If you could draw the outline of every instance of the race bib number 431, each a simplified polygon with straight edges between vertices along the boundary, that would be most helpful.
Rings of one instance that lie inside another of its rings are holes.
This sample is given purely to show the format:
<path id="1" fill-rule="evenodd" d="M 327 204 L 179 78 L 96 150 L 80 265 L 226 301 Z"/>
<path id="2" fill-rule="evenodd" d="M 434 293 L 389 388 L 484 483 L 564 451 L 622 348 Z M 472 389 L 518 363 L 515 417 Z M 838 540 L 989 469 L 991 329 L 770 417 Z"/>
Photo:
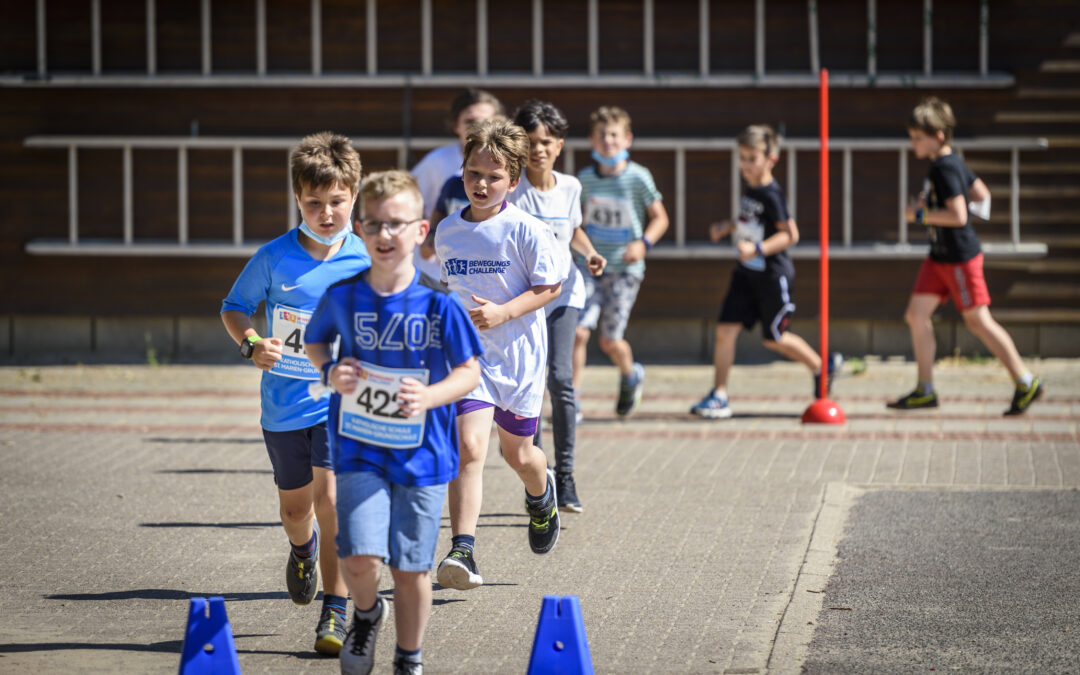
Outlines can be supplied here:
<path id="1" fill-rule="evenodd" d="M 342 397 L 338 431 L 343 436 L 369 444 L 392 449 L 408 449 L 418 447 L 423 439 L 426 414 L 411 418 L 403 417 L 397 399 L 403 377 L 411 377 L 426 385 L 429 377 L 427 369 L 403 369 L 387 368 L 365 362 L 360 362 L 360 376 L 356 392 Z"/>
<path id="2" fill-rule="evenodd" d="M 592 196 L 587 201 L 584 217 L 586 224 L 587 233 L 594 242 L 607 244 L 618 245 L 629 243 L 632 239 L 633 226 L 631 201 L 627 199 L 614 197 Z"/>
<path id="3" fill-rule="evenodd" d="M 282 340 L 282 358 L 276 362 L 270 372 L 281 376 L 309 380 L 320 380 L 320 374 L 306 357 L 304 346 L 304 333 L 312 312 L 277 304 L 272 315 L 271 335 Z"/>

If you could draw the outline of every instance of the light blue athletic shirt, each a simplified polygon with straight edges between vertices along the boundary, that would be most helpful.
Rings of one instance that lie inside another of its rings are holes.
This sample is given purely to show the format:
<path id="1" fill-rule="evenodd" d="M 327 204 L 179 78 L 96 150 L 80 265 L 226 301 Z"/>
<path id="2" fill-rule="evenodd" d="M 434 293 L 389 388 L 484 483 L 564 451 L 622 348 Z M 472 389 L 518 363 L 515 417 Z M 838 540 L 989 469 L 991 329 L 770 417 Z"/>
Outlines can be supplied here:
<path id="1" fill-rule="evenodd" d="M 328 261 L 315 260 L 298 242 L 298 229 L 294 229 L 259 248 L 240 274 L 222 305 L 221 311 L 240 311 L 251 317 L 256 311 L 260 302 L 266 301 L 267 336 L 283 339 L 282 359 L 271 372 L 263 372 L 261 381 L 262 427 L 270 431 L 287 431 L 303 429 L 326 421 L 329 396 L 313 400 L 308 391 L 308 386 L 320 376 L 307 360 L 304 350 L 303 331 L 319 300 L 331 284 L 357 274 L 370 266 L 370 258 L 361 239 L 350 231 L 340 250 Z"/>
<path id="2" fill-rule="evenodd" d="M 646 267 L 643 259 L 629 265 L 623 261 L 626 245 L 642 237 L 647 221 L 646 208 L 655 201 L 662 199 L 651 174 L 644 166 L 628 160 L 627 168 L 615 176 L 599 176 L 594 165 L 584 168 L 578 175 L 582 188 L 582 209 L 586 231 L 597 251 L 607 259 L 606 273 L 615 274 L 625 272 L 642 278 Z"/>

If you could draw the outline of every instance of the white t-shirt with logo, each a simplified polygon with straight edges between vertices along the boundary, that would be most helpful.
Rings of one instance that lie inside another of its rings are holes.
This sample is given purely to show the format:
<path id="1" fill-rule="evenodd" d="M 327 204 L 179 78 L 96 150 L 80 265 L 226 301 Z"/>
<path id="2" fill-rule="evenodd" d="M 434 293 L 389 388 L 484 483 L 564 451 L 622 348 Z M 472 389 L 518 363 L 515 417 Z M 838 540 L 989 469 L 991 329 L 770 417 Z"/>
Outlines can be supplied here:
<path id="1" fill-rule="evenodd" d="M 567 270 L 567 277 L 560 296 L 545 307 L 548 313 L 560 307 L 567 306 L 582 310 L 585 300 L 585 290 L 581 272 L 573 263 L 570 251 L 570 242 L 577 228 L 582 226 L 581 199 L 581 184 L 575 177 L 554 171 L 556 185 L 552 190 L 542 191 L 531 185 L 524 173 L 516 190 L 508 195 L 508 200 L 527 213 L 546 223 L 551 229 L 559 245 L 559 251 Z"/>
<path id="2" fill-rule="evenodd" d="M 458 297 L 468 311 L 479 305 L 471 297 L 475 295 L 497 304 L 504 304 L 535 286 L 549 286 L 563 281 L 566 271 L 554 236 L 547 225 L 511 204 L 507 204 L 499 214 L 483 222 L 469 222 L 462 217 L 462 212 L 449 215 L 440 223 L 435 235 L 435 249 L 442 264 L 441 278 Z M 479 331 L 485 353 L 479 358 L 481 369 L 480 382 L 476 389 L 465 397 L 492 403 L 519 416 L 531 418 L 540 416 L 545 386 L 544 372 L 547 360 L 547 331 L 545 314 L 542 308 L 492 328 Z"/>

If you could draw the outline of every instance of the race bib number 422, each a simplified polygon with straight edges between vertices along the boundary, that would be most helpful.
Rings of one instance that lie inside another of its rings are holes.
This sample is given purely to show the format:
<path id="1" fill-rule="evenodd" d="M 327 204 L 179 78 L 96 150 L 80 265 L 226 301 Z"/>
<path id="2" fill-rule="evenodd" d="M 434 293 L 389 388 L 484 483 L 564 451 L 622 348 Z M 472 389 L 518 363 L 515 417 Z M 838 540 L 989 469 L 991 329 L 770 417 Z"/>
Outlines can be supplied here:
<path id="1" fill-rule="evenodd" d="M 427 369 L 410 369 L 388 368 L 361 361 L 358 387 L 354 393 L 342 396 L 338 431 L 343 436 L 372 445 L 393 449 L 408 449 L 418 447 L 423 440 L 426 414 L 406 419 L 401 412 L 397 398 L 403 378 L 411 377 L 426 385 L 429 377 Z"/>

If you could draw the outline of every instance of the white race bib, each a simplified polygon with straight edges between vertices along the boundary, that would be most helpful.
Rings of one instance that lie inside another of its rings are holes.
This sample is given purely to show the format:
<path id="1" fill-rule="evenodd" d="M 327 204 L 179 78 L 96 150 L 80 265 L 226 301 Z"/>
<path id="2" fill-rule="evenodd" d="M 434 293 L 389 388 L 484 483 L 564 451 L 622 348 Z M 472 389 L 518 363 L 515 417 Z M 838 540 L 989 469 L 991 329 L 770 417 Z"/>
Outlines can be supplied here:
<path id="1" fill-rule="evenodd" d="M 629 199 L 599 196 L 593 196 L 588 199 L 584 216 L 588 236 L 596 243 L 615 245 L 628 244 L 633 238 L 632 206 Z"/>
<path id="2" fill-rule="evenodd" d="M 407 449 L 419 447 L 424 435 L 426 413 L 409 419 L 402 415 L 397 398 L 403 377 L 411 377 L 426 385 L 429 377 L 428 369 L 406 369 L 388 368 L 361 361 L 358 387 L 354 393 L 342 396 L 338 432 L 343 436 L 369 444 L 392 449 Z"/>
<path id="3" fill-rule="evenodd" d="M 312 380 L 320 380 L 320 374 L 307 358 L 304 348 L 304 333 L 311 316 L 311 312 L 277 304 L 273 311 L 271 329 L 271 335 L 282 340 L 282 358 L 274 364 L 270 372 L 277 375 L 299 379 Z"/>
<path id="4" fill-rule="evenodd" d="M 749 221 L 739 218 L 736 223 L 736 227 L 731 239 L 736 251 L 736 256 L 739 257 L 738 244 L 743 241 L 747 241 L 753 244 L 759 244 L 763 241 L 764 235 L 764 228 L 759 220 Z M 765 259 L 759 255 L 746 261 L 739 261 L 744 267 L 757 271 L 763 271 L 765 268 Z"/>

